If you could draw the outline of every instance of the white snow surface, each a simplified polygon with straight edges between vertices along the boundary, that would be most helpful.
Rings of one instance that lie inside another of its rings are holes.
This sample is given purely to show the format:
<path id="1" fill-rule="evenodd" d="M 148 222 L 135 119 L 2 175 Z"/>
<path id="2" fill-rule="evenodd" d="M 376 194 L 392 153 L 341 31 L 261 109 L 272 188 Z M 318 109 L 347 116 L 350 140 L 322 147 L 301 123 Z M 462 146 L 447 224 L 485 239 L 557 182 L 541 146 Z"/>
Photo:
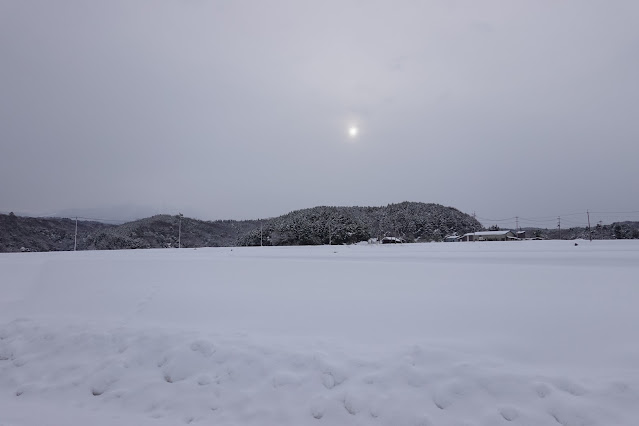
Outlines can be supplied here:
<path id="1" fill-rule="evenodd" d="M 345 246 L 182 249 L 0 254 L 0 426 L 87 425 L 169 425 L 190 424 L 231 425 L 444 425 L 627 426 L 639 424 L 639 241 L 519 241 Z"/>

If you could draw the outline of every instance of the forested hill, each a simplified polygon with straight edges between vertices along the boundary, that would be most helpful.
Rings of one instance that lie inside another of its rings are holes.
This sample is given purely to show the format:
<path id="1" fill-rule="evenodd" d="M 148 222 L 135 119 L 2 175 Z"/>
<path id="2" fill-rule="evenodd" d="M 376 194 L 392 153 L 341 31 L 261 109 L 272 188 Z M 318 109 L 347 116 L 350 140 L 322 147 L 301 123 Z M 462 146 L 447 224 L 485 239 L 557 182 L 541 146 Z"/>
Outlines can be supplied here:
<path id="1" fill-rule="evenodd" d="M 455 232 L 459 234 L 482 229 L 481 224 L 470 216 L 454 208 L 433 204 L 410 202 L 405 202 L 382 207 L 317 207 L 295 211 L 276 218 L 240 221 L 230 220 L 206 221 L 184 218 L 170 215 L 159 215 L 119 225 L 111 225 L 95 222 L 78 221 L 77 250 L 105 249 L 154 248 L 177 247 L 179 242 L 182 247 L 197 247 L 253 245 L 301 245 L 353 243 L 386 236 L 398 237 L 408 242 L 419 241 L 440 241 L 444 236 Z M 0 252 L 73 250 L 75 240 L 75 221 L 69 219 L 20 217 L 11 215 L 0 215 Z"/>
<path id="2" fill-rule="evenodd" d="M 60 218 L 37 218 L 17 216 L 11 213 L 9 214 L 0 214 L 0 252 L 33 251 L 62 251 L 73 250 L 75 241 L 75 220 Z M 114 228 L 114 225 L 108 225 L 103 223 L 90 221 L 78 221 L 78 235 L 87 235 L 93 232 Z"/>
<path id="3" fill-rule="evenodd" d="M 482 225 L 472 217 L 454 208 L 433 204 L 413 202 L 404 202 L 397 204 L 390 204 L 384 207 L 329 207 L 325 206 L 299 210 L 264 222 L 261 229 L 256 229 L 246 235 L 239 241 L 239 245 L 260 245 L 260 238 L 263 245 L 305 245 L 353 243 L 388 236 L 398 237 L 408 242 L 429 241 L 441 241 L 444 236 L 454 233 L 460 234 L 482 229 Z"/>

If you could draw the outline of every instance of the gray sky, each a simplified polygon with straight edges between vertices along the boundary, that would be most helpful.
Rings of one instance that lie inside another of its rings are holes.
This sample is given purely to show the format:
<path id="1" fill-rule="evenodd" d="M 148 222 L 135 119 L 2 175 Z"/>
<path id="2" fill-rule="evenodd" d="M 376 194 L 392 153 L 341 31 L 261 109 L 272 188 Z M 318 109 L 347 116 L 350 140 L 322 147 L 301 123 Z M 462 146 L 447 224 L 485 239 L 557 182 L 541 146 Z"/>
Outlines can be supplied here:
<path id="1" fill-rule="evenodd" d="M 405 200 L 442 203 L 485 218 L 542 217 L 584 211 L 639 211 L 637 187 L 639 180 L 639 3 L 635 0 L 595 1 L 298 1 L 60 1 L 1 0 L 0 5 L 0 209 L 41 214 L 70 209 L 130 205 L 143 206 L 153 212 L 182 213 L 204 219 L 268 217 L 315 205 L 381 205 Z M 349 138 L 348 128 L 355 124 L 360 130 L 356 138 Z"/>

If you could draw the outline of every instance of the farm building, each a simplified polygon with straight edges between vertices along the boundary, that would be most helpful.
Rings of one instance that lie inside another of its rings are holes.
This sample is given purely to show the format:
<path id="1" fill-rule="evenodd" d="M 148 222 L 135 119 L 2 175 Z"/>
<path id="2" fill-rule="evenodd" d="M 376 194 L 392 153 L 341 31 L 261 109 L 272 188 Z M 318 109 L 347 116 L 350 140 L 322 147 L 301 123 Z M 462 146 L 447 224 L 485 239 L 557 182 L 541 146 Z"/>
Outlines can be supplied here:
<path id="1" fill-rule="evenodd" d="M 400 238 L 394 237 L 383 237 L 381 241 L 382 244 L 390 244 L 401 243 L 405 242 Z"/>
<path id="2" fill-rule="evenodd" d="M 512 231 L 506 230 L 501 230 L 499 231 L 482 231 L 471 233 L 464 234 L 459 241 L 499 241 L 516 240 L 518 239 Z"/>

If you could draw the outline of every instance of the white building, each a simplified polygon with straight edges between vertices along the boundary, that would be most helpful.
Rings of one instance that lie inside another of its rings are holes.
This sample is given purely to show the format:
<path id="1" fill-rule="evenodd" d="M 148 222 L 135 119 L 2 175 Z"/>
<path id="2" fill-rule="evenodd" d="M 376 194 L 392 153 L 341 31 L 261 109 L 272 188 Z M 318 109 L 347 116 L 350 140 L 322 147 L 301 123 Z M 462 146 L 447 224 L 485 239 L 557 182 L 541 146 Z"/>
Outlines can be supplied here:
<path id="1" fill-rule="evenodd" d="M 459 241 L 501 241 L 516 240 L 518 239 L 512 231 L 506 230 L 501 230 L 499 231 L 479 231 L 477 232 L 464 234 Z"/>

